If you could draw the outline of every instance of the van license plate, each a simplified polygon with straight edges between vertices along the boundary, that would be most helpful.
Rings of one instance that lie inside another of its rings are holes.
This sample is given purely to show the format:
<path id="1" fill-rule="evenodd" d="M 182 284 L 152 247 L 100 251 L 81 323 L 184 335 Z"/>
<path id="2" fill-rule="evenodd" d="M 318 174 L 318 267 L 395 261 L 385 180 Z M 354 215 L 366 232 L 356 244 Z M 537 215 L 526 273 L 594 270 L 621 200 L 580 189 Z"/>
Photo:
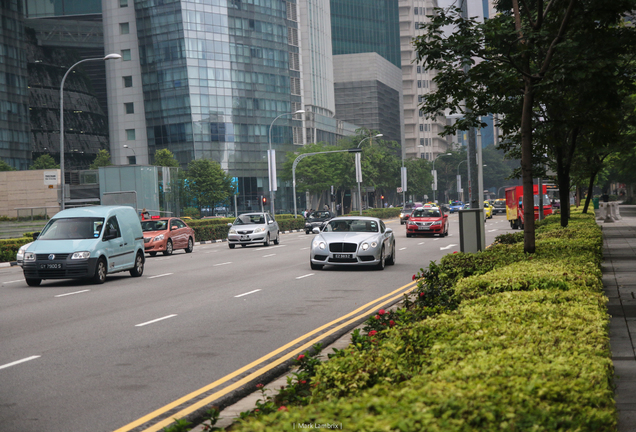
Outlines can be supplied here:
<path id="1" fill-rule="evenodd" d="M 351 259 L 352 257 L 352 255 L 350 254 L 334 254 L 334 258 L 339 259 Z"/>
<path id="2" fill-rule="evenodd" d="M 41 270 L 54 269 L 61 269 L 63 268 L 63 264 L 59 263 L 55 263 L 53 264 L 40 264 L 40 268 Z"/>

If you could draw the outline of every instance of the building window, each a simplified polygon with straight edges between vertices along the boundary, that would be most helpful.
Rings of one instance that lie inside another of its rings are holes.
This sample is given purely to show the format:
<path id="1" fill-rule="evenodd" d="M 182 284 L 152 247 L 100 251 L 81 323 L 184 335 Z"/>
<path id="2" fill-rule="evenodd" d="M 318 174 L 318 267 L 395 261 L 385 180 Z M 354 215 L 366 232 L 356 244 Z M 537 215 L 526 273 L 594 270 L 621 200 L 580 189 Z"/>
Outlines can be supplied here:
<path id="1" fill-rule="evenodd" d="M 424 146 L 424 138 L 420 138 L 420 146 Z"/>
<path id="2" fill-rule="evenodd" d="M 136 165 L 136 156 L 128 156 L 128 164 L 131 165 Z"/>
<path id="3" fill-rule="evenodd" d="M 418 7 L 414 7 L 414 15 L 418 15 Z"/>
<path id="4" fill-rule="evenodd" d="M 131 59 L 131 50 L 129 49 L 125 49 L 121 51 L 122 59 L 122 61 L 130 61 Z"/>
<path id="5" fill-rule="evenodd" d="M 129 34 L 130 31 L 128 22 L 124 23 L 120 23 L 119 25 L 120 29 L 120 35 Z"/>
<path id="6" fill-rule="evenodd" d="M 126 129 L 126 139 L 129 141 L 133 141 L 136 139 L 135 130 L 136 129 Z"/>
<path id="7" fill-rule="evenodd" d="M 423 112 L 421 109 L 419 112 L 419 116 L 422 117 L 423 117 Z"/>
<path id="8" fill-rule="evenodd" d="M 128 7 L 128 0 L 119 0 L 119 3 L 120 7 Z"/>
<path id="9" fill-rule="evenodd" d="M 123 83 L 125 88 L 129 88 L 134 86 L 133 85 L 132 76 L 124 76 L 123 79 Z"/>
<path id="10" fill-rule="evenodd" d="M 299 65 L 299 57 L 298 53 L 289 52 L 289 68 L 292 70 L 300 70 Z"/>
<path id="11" fill-rule="evenodd" d="M 287 19 L 293 21 L 297 21 L 297 14 L 296 3 L 286 2 L 287 15 Z"/>
<path id="12" fill-rule="evenodd" d="M 294 95 L 300 95 L 300 79 L 296 77 L 290 77 L 291 90 L 291 94 Z"/>
<path id="13" fill-rule="evenodd" d="M 295 28 L 289 27 L 287 28 L 288 38 L 288 44 L 294 46 L 298 46 L 298 30 Z"/>
<path id="14" fill-rule="evenodd" d="M 420 131 L 424 131 L 424 126 L 425 125 L 421 124 L 419 126 Z"/>
<path id="15" fill-rule="evenodd" d="M 298 127 L 294 127 L 292 128 L 293 132 L 293 144 L 302 144 L 302 128 Z"/>
<path id="16" fill-rule="evenodd" d="M 421 66 L 417 66 L 417 73 L 421 73 Z"/>
<path id="17" fill-rule="evenodd" d="M 130 102 L 131 103 L 124 103 L 125 111 L 126 114 L 133 114 L 134 112 L 134 103 Z"/>
<path id="18" fill-rule="evenodd" d="M 417 86 L 418 88 L 422 88 L 422 80 L 418 80 L 417 82 Z"/>

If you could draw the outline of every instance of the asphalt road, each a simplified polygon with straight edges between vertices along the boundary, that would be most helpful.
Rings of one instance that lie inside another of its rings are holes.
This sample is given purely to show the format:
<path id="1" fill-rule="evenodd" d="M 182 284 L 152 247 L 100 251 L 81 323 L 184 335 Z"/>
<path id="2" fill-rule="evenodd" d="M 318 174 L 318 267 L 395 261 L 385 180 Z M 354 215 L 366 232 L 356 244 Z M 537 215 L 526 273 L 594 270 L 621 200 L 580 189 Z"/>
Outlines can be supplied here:
<path id="1" fill-rule="evenodd" d="M 430 262 L 459 249 L 458 217 L 450 215 L 450 236 L 406 238 L 404 226 L 395 218 L 386 224 L 396 232 L 397 263 L 382 270 L 325 267 L 322 271 L 311 271 L 309 264 L 309 246 L 313 236 L 302 233 L 283 234 L 279 246 L 228 249 L 227 243 L 197 245 L 191 255 L 178 250 L 173 256 L 148 257 L 143 278 L 131 278 L 126 272 L 109 276 L 104 285 L 93 285 L 78 281 L 44 281 L 40 287 L 27 287 L 20 268 L 0 268 L 0 430 L 7 432 L 45 431 L 62 432 L 133 430 L 132 422 L 234 372 L 299 337 L 411 282 L 412 275 Z M 511 230 L 502 214 L 486 223 L 487 244 L 497 235 Z"/>

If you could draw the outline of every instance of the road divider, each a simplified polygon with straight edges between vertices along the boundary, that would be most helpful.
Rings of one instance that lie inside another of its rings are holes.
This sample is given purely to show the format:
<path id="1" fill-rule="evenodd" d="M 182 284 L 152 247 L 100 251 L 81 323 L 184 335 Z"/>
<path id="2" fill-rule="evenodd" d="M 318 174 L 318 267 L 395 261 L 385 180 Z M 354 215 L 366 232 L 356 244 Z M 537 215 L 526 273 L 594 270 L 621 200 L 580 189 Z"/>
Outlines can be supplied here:
<path id="1" fill-rule="evenodd" d="M 217 380 L 118 429 L 113 432 L 128 432 L 134 430 L 143 430 L 147 432 L 157 432 L 169 425 L 176 419 L 180 419 L 204 409 L 228 394 L 242 388 L 245 394 L 251 393 L 254 389 L 244 385 L 257 380 L 274 369 L 292 361 L 300 353 L 309 349 L 314 345 L 332 337 L 336 339 L 382 307 L 386 308 L 402 298 L 407 293 L 416 288 L 417 282 L 413 281 L 358 308 L 347 314 L 313 330 L 306 334 L 299 337 L 258 359 Z M 264 363 L 265 364 L 253 372 L 248 372 Z M 226 386 L 218 390 L 222 385 Z"/>

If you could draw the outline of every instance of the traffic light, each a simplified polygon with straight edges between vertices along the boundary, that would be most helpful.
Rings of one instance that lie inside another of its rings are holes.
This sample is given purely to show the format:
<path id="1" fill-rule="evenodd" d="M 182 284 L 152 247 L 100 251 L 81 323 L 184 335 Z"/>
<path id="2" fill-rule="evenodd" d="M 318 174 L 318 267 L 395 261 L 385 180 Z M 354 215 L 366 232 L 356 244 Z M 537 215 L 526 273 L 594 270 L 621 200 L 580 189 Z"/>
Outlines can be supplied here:
<path id="1" fill-rule="evenodd" d="M 381 200 L 384 200 L 384 196 L 382 194 L 381 196 Z"/>
<path id="2" fill-rule="evenodd" d="M 266 197 L 262 197 L 262 201 L 263 205 L 266 205 L 267 203 L 267 199 Z"/>

